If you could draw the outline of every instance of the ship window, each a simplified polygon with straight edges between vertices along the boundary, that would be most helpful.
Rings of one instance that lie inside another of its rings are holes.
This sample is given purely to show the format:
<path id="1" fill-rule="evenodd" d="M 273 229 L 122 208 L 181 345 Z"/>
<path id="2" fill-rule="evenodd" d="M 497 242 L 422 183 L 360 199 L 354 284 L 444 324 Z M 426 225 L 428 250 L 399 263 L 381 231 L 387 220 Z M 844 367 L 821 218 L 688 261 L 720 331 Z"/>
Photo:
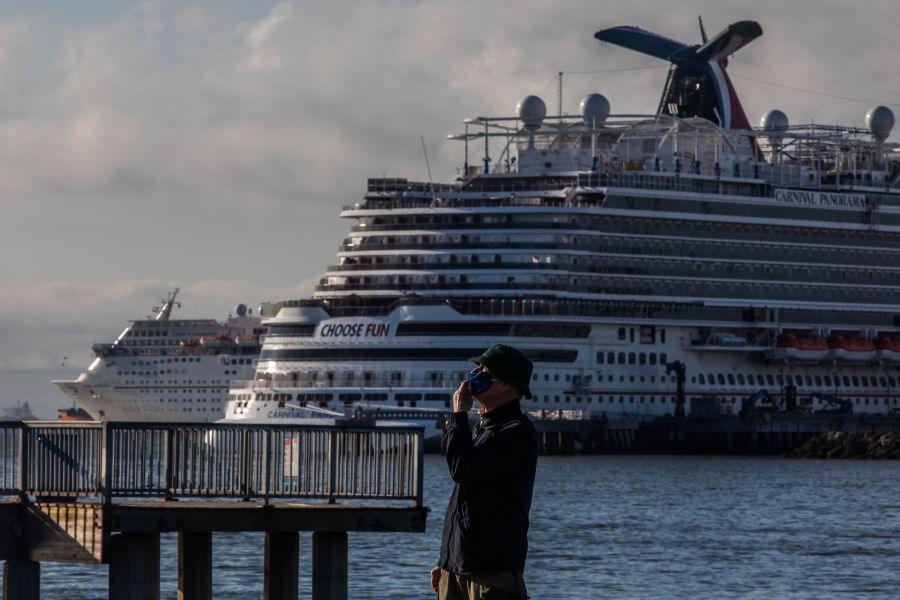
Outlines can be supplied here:
<path id="1" fill-rule="evenodd" d="M 558 374 L 554 374 L 554 381 L 559 381 L 559 374 L 557 373 Z"/>
<path id="2" fill-rule="evenodd" d="M 841 375 L 841 380 L 844 386 L 846 387 L 850 387 L 850 380 L 848 376 L 844 375 L 842 377 Z"/>
<path id="3" fill-rule="evenodd" d="M 665 329 L 661 329 L 660 332 L 660 339 L 661 343 L 665 343 L 666 341 L 666 333 Z"/>
<path id="4" fill-rule="evenodd" d="M 745 385 L 745 379 L 742 373 L 737 375 L 737 380 L 739 385 Z"/>
<path id="5" fill-rule="evenodd" d="M 710 385 L 713 385 L 715 382 L 715 376 L 712 374 L 708 374 L 708 381 Z"/>
<path id="6" fill-rule="evenodd" d="M 624 327 L 620 327 L 618 330 L 618 339 L 624 341 L 626 338 L 626 331 Z"/>
<path id="7" fill-rule="evenodd" d="M 887 387 L 887 382 L 885 377 L 884 376 L 880 376 L 879 379 L 880 385 L 883 387 Z"/>
<path id="8" fill-rule="evenodd" d="M 647 357 L 646 353 L 641 352 L 643 353 L 639 353 L 638 358 L 638 363 L 641 365 L 645 365 L 647 361 Z"/>
<path id="9" fill-rule="evenodd" d="M 717 376 L 717 381 L 719 385 L 724 385 L 725 383 L 725 379 L 722 373 L 718 373 Z"/>
<path id="10" fill-rule="evenodd" d="M 657 355 L 654 353 L 650 353 L 649 356 L 649 364 L 652 365 L 656 365 L 657 363 Z"/>
<path id="11" fill-rule="evenodd" d="M 867 387 L 869 387 L 869 380 L 868 376 L 861 376 L 861 378 L 862 386 Z"/>
<path id="12" fill-rule="evenodd" d="M 604 363 L 604 359 L 605 353 L 601 351 L 598 351 L 596 359 L 598 364 L 602 364 Z"/>
<path id="13" fill-rule="evenodd" d="M 832 387 L 831 376 L 827 374 L 823 376 L 824 384 L 828 387 Z"/>
<path id="14" fill-rule="evenodd" d="M 817 375 L 815 375 L 814 378 L 815 384 L 816 386 L 820 386 L 822 385 L 822 381 L 821 376 Z"/>
<path id="15" fill-rule="evenodd" d="M 705 377 L 702 373 L 698 375 L 698 380 L 701 385 L 705 385 L 706 383 Z"/>
<path id="16" fill-rule="evenodd" d="M 854 386 L 858 387 L 860 384 L 859 377 L 854 375 L 855 376 L 852 376 L 851 380 Z"/>
<path id="17" fill-rule="evenodd" d="M 768 385 L 770 386 L 774 386 L 775 382 L 774 378 L 772 374 L 766 374 L 766 380 Z"/>
<path id="18" fill-rule="evenodd" d="M 635 339 L 635 332 L 634 328 L 629 328 L 629 339 L 631 343 L 634 343 Z"/>
<path id="19" fill-rule="evenodd" d="M 624 352 L 620 352 L 619 354 L 618 352 L 618 364 L 625 364 L 625 354 Z"/>
<path id="20" fill-rule="evenodd" d="M 890 376 L 888 376 L 888 382 L 891 387 L 895 387 L 896 385 L 896 380 L 894 377 Z"/>
<path id="21" fill-rule="evenodd" d="M 659 360 L 661 365 L 666 365 L 667 363 L 667 357 L 666 353 L 662 353 L 660 354 L 660 358 Z"/>
<path id="22" fill-rule="evenodd" d="M 636 354 L 632 352 L 628 354 L 628 364 L 633 365 L 635 364 L 636 360 Z"/>
<path id="23" fill-rule="evenodd" d="M 615 364 L 615 353 L 613 352 L 608 352 L 607 355 L 607 363 L 610 364 Z"/>
<path id="24" fill-rule="evenodd" d="M 733 373 L 728 373 L 727 376 L 727 380 L 729 385 L 734 385 L 735 383 L 735 377 Z"/>

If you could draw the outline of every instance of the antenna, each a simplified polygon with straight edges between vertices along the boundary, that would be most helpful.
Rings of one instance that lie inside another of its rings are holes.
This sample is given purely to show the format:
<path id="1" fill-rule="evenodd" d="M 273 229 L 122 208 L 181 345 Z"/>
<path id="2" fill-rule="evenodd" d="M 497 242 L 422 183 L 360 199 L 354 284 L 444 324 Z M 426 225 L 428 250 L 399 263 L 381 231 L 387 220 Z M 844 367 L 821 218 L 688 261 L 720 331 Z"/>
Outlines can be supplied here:
<path id="1" fill-rule="evenodd" d="M 560 71 L 558 73 L 558 114 L 560 117 L 563 113 L 563 78 L 564 72 Z"/>
<path id="2" fill-rule="evenodd" d="M 701 34 L 701 38 L 704 45 L 708 42 L 708 38 L 703 25 L 702 16 L 698 16 L 698 20 Z"/>
<path id="3" fill-rule="evenodd" d="M 432 177 L 429 160 L 428 161 L 426 146 L 424 140 L 424 136 L 420 136 L 426 167 L 429 179 L 429 185 L 433 203 L 436 200 L 435 195 Z"/>

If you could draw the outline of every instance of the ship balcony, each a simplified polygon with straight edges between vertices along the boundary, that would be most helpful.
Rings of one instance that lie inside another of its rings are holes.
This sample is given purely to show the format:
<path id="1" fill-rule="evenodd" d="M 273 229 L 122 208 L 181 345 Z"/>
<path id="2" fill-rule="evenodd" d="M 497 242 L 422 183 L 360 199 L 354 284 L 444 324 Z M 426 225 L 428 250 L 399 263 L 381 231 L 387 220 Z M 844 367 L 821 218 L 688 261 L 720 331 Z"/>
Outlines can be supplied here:
<path id="1" fill-rule="evenodd" d="M 381 377 L 366 377 L 361 374 L 355 374 L 351 377 L 337 376 L 332 379 L 291 378 L 287 377 L 271 380 L 231 381 L 230 386 L 231 393 L 238 393 L 242 391 L 258 391 L 295 389 L 312 390 L 333 388 L 354 390 L 365 389 L 371 391 L 372 389 L 417 388 L 428 390 L 444 390 L 449 392 L 457 388 L 461 379 L 441 378 Z"/>
<path id="2" fill-rule="evenodd" d="M 403 198 L 368 200 L 366 202 L 342 206 L 341 217 L 351 217 L 401 209 L 467 209 L 488 208 L 492 209 L 511 208 L 557 208 L 590 209 L 602 207 L 602 199 L 595 191 L 588 197 L 568 199 L 562 196 L 540 197 L 529 196 L 517 197 L 511 191 L 509 196 L 484 198 L 453 198 L 439 197 L 414 200 Z"/>

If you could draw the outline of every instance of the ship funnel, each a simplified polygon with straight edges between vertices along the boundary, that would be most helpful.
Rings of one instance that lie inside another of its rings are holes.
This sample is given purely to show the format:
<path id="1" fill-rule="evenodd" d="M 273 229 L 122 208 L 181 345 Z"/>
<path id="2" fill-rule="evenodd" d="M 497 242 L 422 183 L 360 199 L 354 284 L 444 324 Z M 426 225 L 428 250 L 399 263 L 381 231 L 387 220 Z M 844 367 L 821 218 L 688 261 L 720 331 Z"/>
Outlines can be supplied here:
<path id="1" fill-rule="evenodd" d="M 742 21 L 730 25 L 703 45 L 688 45 L 635 27 L 623 26 L 601 30 L 594 35 L 597 39 L 671 62 L 669 77 L 658 110 L 658 114 L 683 118 L 694 117 L 704 118 L 727 129 L 750 129 L 750 124 L 726 73 L 727 57 L 762 35 L 762 28 L 755 21 Z"/>

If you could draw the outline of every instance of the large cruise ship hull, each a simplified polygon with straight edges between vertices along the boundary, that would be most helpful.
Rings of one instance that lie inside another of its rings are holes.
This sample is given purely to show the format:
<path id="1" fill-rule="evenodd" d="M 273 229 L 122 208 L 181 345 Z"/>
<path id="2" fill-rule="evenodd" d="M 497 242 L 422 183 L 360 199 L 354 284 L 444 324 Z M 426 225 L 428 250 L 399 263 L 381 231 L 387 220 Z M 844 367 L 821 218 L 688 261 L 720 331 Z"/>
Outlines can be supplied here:
<path id="1" fill-rule="evenodd" d="M 266 336 L 253 380 L 234 384 L 229 394 L 228 418 L 277 418 L 294 403 L 348 411 L 360 403 L 383 403 L 400 409 L 450 411 L 452 393 L 470 367 L 468 360 L 496 342 L 521 348 L 534 363 L 533 397 L 522 405 L 544 417 L 653 419 L 665 415 L 731 418 L 756 408 L 797 413 L 886 414 L 900 410 L 900 154 L 886 143 L 895 119 L 887 106 L 874 107 L 866 116 L 866 128 L 789 123 L 786 114 L 773 109 L 752 129 L 727 73 L 727 57 L 763 34 L 757 22 L 734 23 L 702 47 L 683 43 L 630 26 L 598 31 L 596 38 L 672 62 L 656 115 L 611 114 L 609 100 L 597 93 L 583 98 L 578 113 L 549 115 L 541 98 L 527 95 L 516 107 L 516 115 L 466 119 L 463 132 L 449 137 L 462 143 L 464 155 L 453 183 L 418 182 L 400 178 L 370 179 L 363 201 L 343 207 L 341 216 L 353 221 L 334 262 L 321 277 L 312 298 L 264 304 Z"/>

